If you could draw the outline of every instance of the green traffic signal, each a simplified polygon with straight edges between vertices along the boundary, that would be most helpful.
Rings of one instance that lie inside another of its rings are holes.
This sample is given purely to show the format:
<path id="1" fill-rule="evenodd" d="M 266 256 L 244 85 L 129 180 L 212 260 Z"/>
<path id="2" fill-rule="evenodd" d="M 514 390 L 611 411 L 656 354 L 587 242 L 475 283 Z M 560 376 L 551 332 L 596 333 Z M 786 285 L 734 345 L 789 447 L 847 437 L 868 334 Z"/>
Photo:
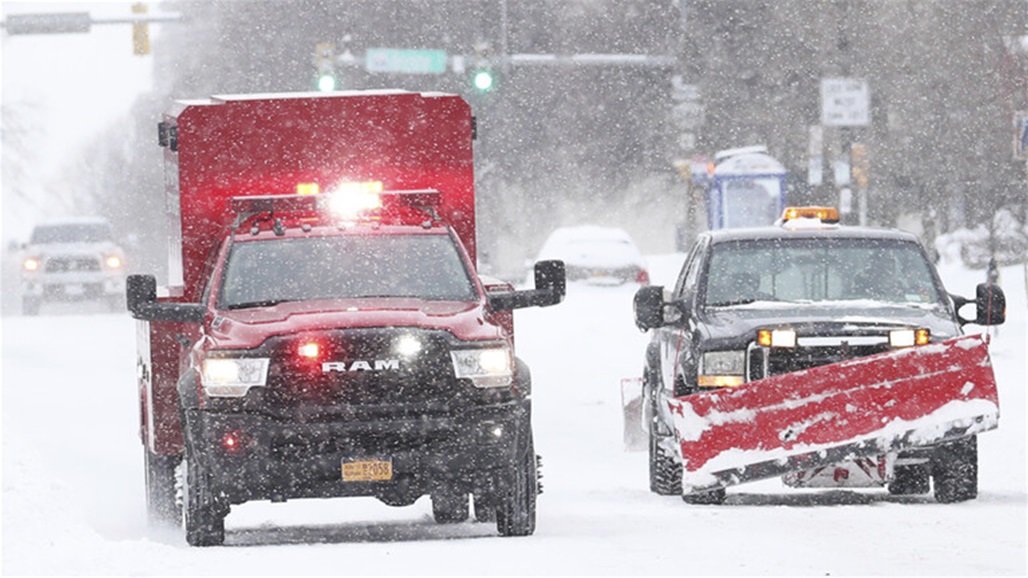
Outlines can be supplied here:
<path id="1" fill-rule="evenodd" d="M 475 89 L 481 92 L 488 92 L 493 88 L 494 80 L 492 72 L 488 70 L 481 70 L 476 72 L 473 76 L 472 82 Z"/>
<path id="2" fill-rule="evenodd" d="M 331 74 L 321 74 L 317 80 L 317 89 L 321 92 L 331 92 L 335 90 L 337 82 L 335 76 Z"/>

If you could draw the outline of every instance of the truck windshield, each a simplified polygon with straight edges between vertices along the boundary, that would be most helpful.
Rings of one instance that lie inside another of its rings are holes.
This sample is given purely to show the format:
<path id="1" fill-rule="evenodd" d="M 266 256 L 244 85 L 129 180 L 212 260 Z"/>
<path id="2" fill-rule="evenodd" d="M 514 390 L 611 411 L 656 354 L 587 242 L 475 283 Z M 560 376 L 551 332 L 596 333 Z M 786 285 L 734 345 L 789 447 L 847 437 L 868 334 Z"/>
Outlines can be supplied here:
<path id="1" fill-rule="evenodd" d="M 64 224 L 42 225 L 35 227 L 30 239 L 30 244 L 87 243 L 94 243 L 113 240 L 113 235 L 110 225 L 106 223 L 70 223 Z"/>
<path id="2" fill-rule="evenodd" d="M 932 270 L 923 253 L 915 243 L 895 240 L 871 239 L 766 239 L 723 243 L 714 246 L 709 263 L 704 303 L 708 306 L 729 306 L 764 301 L 815 302 L 854 300 L 869 300 L 908 304 L 939 305 L 942 301 Z"/>
<path id="3" fill-rule="evenodd" d="M 349 235 L 284 239 L 236 243 L 231 251 L 222 282 L 218 307 L 230 309 L 265 306 L 288 301 L 370 297 L 410 297 L 431 300 L 471 301 L 476 298 L 475 287 L 451 238 L 443 235 L 367 236 Z"/>

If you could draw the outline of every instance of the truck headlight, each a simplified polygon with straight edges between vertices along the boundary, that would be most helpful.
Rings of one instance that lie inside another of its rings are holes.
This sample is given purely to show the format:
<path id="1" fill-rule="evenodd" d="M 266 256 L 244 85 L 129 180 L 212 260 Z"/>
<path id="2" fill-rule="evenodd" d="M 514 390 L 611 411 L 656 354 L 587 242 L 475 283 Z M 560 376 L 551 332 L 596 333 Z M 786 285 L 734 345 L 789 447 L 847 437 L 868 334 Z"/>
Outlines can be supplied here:
<path id="1" fill-rule="evenodd" d="M 704 353 L 701 358 L 697 385 L 701 387 L 732 387 L 740 385 L 744 382 L 745 366 L 745 351 L 713 351 Z"/>
<path id="2" fill-rule="evenodd" d="M 212 397 L 244 397 L 251 387 L 265 386 L 269 362 L 269 358 L 213 358 L 204 360 L 201 369 L 201 382 L 207 394 Z"/>
<path id="3" fill-rule="evenodd" d="M 450 351 L 456 377 L 461 378 L 469 378 L 475 386 L 480 388 L 501 387 L 512 385 L 513 377 L 510 348 L 504 347 L 487 348 Z"/>
<path id="4" fill-rule="evenodd" d="M 105 256 L 104 261 L 105 267 L 110 270 L 118 270 L 122 268 L 124 263 L 121 257 L 117 255 L 112 255 Z"/>
<path id="5" fill-rule="evenodd" d="M 23 262 L 23 268 L 25 271 L 34 272 L 40 269 L 40 260 L 33 257 L 28 257 Z"/>

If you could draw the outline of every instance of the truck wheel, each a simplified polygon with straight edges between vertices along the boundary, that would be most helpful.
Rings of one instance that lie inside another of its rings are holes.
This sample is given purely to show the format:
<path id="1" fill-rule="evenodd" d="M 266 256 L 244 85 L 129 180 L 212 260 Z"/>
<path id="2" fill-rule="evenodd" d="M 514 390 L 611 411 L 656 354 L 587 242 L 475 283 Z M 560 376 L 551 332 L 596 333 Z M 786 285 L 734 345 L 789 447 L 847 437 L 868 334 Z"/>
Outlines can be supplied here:
<path id="1" fill-rule="evenodd" d="M 39 297 L 23 297 L 22 302 L 22 312 L 24 316 L 34 316 L 38 315 L 41 307 L 42 301 Z"/>
<path id="2" fill-rule="evenodd" d="M 673 457 L 659 444 L 659 436 L 654 432 L 655 428 L 651 423 L 649 435 L 649 470 L 650 490 L 659 495 L 681 495 L 681 467 Z"/>
<path id="3" fill-rule="evenodd" d="M 723 503 L 726 498 L 726 492 L 724 488 L 718 488 L 718 489 L 705 492 L 686 494 L 682 494 L 683 501 L 690 504 L 695 504 L 718 505 Z"/>
<path id="4" fill-rule="evenodd" d="M 144 444 L 145 479 L 148 519 L 151 524 L 174 524 L 181 519 L 181 507 L 176 495 L 175 470 L 182 459 L 180 455 L 162 455 L 154 454 Z"/>
<path id="5" fill-rule="evenodd" d="M 474 516 L 476 521 L 485 523 L 496 522 L 496 498 L 494 494 L 476 493 L 473 497 Z"/>
<path id="6" fill-rule="evenodd" d="M 527 437 L 527 447 L 523 449 L 515 464 L 511 469 L 505 485 L 501 490 L 496 509 L 496 518 L 498 533 L 503 536 L 527 536 L 534 532 L 536 520 L 536 499 L 538 491 L 538 476 L 537 457 L 535 453 L 531 433 Z"/>
<path id="7" fill-rule="evenodd" d="M 926 464 L 916 464 L 907 466 L 896 466 L 893 475 L 893 479 L 887 484 L 888 492 L 893 495 L 916 495 L 929 493 L 930 485 L 930 477 L 929 470 Z"/>
<path id="8" fill-rule="evenodd" d="M 433 516 L 436 522 L 442 524 L 460 523 L 468 520 L 469 510 L 469 498 L 467 493 L 462 493 L 452 489 L 445 489 L 431 493 Z"/>
<path id="9" fill-rule="evenodd" d="M 212 494 L 208 474 L 200 464 L 189 455 L 193 452 L 187 452 L 187 458 L 184 464 L 185 472 L 183 515 L 187 544 L 200 547 L 222 545 L 224 541 L 224 518 L 227 512 L 222 510 Z"/>
<path id="10" fill-rule="evenodd" d="M 122 295 L 111 295 L 106 298 L 106 305 L 109 311 L 113 313 L 117 313 L 125 311 L 125 297 Z"/>
<path id="11" fill-rule="evenodd" d="M 978 482 L 977 447 L 976 436 L 970 436 L 940 445 L 935 448 L 931 461 L 932 474 L 934 485 L 934 496 L 939 503 L 951 503 L 971 500 L 977 498 Z"/>

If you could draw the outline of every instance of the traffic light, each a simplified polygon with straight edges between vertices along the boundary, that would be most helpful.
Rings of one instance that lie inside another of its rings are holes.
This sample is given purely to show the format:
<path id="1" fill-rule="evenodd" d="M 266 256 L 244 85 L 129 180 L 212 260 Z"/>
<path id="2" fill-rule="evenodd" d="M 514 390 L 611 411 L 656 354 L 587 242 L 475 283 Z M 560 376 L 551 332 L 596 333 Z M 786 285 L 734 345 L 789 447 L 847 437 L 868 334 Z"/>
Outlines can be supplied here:
<path id="1" fill-rule="evenodd" d="M 482 69 L 474 72 L 472 80 L 473 86 L 478 92 L 488 92 L 493 88 L 494 80 L 492 71 L 487 69 Z"/>
<path id="2" fill-rule="evenodd" d="M 148 26 L 147 22 L 134 22 L 132 26 L 133 30 L 133 55 L 146 55 L 150 54 L 150 44 Z M 140 14 L 145 16 L 147 12 L 147 5 L 142 3 L 136 3 L 131 6 L 131 10 L 133 14 Z"/>
<path id="3" fill-rule="evenodd" d="M 856 183 L 858 188 L 865 189 L 868 187 L 870 164 L 868 156 L 867 146 L 862 143 L 853 143 L 851 146 L 851 172 L 853 179 Z"/>
<path id="4" fill-rule="evenodd" d="M 314 62 L 316 69 L 316 75 L 315 88 L 321 92 L 331 92 L 335 90 L 337 86 L 337 79 L 335 71 L 335 43 L 327 42 L 316 43 L 315 49 Z"/>
<path id="5" fill-rule="evenodd" d="M 471 87 L 476 94 L 486 94 L 492 92 L 496 86 L 496 78 L 491 57 L 491 48 L 489 44 L 485 42 L 478 42 L 474 48 L 474 53 L 471 59 L 470 75 L 469 76 Z"/>

